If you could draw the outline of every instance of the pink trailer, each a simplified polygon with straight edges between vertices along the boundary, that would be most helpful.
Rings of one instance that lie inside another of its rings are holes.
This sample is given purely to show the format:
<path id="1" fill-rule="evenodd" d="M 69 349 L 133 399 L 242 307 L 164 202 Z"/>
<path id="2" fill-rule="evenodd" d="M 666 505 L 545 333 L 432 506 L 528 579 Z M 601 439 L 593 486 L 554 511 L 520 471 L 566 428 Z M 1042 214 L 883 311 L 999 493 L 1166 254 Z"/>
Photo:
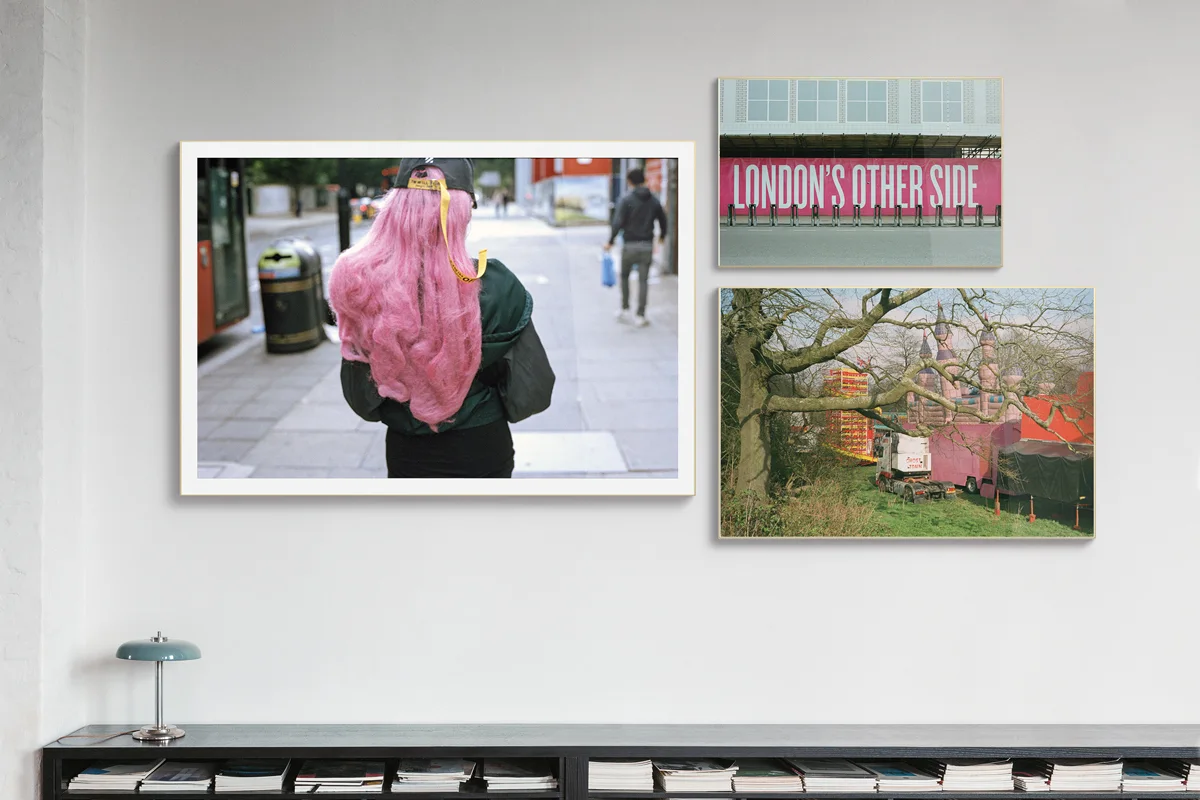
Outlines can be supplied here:
<path id="1" fill-rule="evenodd" d="M 1002 448 L 1020 440 L 1020 422 L 1008 422 L 997 424 L 954 424 L 941 429 L 930 438 L 930 449 L 932 456 L 932 478 L 964 487 L 969 493 L 978 493 L 987 498 L 994 498 L 996 453 Z"/>

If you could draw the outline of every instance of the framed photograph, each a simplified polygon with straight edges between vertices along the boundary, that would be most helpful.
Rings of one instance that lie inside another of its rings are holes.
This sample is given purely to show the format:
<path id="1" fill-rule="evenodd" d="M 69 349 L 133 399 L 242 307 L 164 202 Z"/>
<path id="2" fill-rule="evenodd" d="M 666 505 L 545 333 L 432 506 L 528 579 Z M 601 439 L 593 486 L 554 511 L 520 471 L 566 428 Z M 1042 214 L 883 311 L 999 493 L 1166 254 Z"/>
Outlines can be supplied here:
<path id="1" fill-rule="evenodd" d="M 1093 537 L 1094 533 L 1094 470 L 1095 442 L 1093 289 L 1086 288 L 733 288 L 720 290 L 720 537 L 861 538 Z"/>
<path id="2" fill-rule="evenodd" d="M 1001 133 L 1002 123 L 1002 83 L 1000 78 L 936 77 L 766 77 L 722 78 L 718 83 L 719 177 L 719 266 L 890 266 L 997 267 L 1002 265 Z"/>
<path id="3" fill-rule="evenodd" d="M 180 340 L 181 344 L 181 494 L 190 495 L 690 495 L 695 491 L 695 166 L 693 142 L 186 142 L 181 144 Z"/>

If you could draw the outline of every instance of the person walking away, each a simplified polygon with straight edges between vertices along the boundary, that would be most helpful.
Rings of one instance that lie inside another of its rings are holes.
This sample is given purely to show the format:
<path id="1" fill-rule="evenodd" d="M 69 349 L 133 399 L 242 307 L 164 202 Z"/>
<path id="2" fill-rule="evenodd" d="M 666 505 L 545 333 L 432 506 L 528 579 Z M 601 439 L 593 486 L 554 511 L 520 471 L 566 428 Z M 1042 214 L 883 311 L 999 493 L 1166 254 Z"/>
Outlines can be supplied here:
<path id="1" fill-rule="evenodd" d="M 648 325 L 646 314 L 649 276 L 654 244 L 654 224 L 658 222 L 659 244 L 665 242 L 667 231 L 667 217 L 663 206 L 645 185 L 644 171 L 640 169 L 633 169 L 626 175 L 630 191 L 620 199 L 614 212 L 609 243 L 604 246 L 605 251 L 610 251 L 618 235 L 623 233 L 623 245 L 621 253 L 621 309 L 617 314 L 618 321 L 625 323 L 634 322 L 639 328 Z M 630 294 L 629 281 L 634 268 L 638 270 L 638 296 L 636 318 L 630 318 Z"/>
<path id="2" fill-rule="evenodd" d="M 402 159 L 396 184 L 364 239 L 337 258 L 330 280 L 330 301 L 336 313 L 342 353 L 341 381 L 345 400 L 361 418 L 386 424 L 386 458 L 388 478 L 511 478 L 515 457 L 509 424 L 549 408 L 555 377 L 532 322 L 533 298 L 515 275 L 483 250 L 472 260 L 466 249 L 466 232 L 475 206 L 473 164 L 470 159 Z"/>
<path id="3" fill-rule="evenodd" d="M 507 189 L 503 189 L 502 201 L 504 212 L 504 216 L 507 217 L 509 212 L 507 210 L 509 205 L 513 200 L 512 196 Z"/>

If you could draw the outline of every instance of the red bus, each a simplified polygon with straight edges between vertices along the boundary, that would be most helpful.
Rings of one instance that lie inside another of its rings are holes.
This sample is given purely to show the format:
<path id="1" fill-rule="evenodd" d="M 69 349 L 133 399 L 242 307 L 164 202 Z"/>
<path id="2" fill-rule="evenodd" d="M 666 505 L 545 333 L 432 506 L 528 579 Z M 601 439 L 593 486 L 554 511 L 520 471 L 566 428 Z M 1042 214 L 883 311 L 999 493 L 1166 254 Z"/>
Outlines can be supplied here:
<path id="1" fill-rule="evenodd" d="M 244 173 L 242 159 L 199 159 L 198 188 L 198 345 L 250 316 L 250 304 L 245 236 L 245 187 L 241 178 Z"/>

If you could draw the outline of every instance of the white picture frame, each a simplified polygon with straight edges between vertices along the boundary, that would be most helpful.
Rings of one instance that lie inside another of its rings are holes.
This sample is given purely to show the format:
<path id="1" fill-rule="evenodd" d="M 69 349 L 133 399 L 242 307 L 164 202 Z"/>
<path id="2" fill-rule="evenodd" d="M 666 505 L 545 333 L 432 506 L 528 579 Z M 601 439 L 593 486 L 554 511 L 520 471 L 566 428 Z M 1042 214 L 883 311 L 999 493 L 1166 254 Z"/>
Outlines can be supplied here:
<path id="1" fill-rule="evenodd" d="M 695 375 L 696 358 L 695 215 L 695 142 L 675 141 L 187 141 L 180 144 L 180 488 L 182 496 L 349 496 L 353 495 L 408 496 L 688 496 L 695 495 L 696 406 Z M 198 160 L 216 158 L 401 158 L 432 153 L 442 157 L 507 158 L 666 158 L 678 160 L 678 276 L 677 397 L 678 404 L 677 469 L 674 476 L 641 477 L 635 470 L 617 478 L 576 476 L 497 479 L 446 479 L 201 477 L 198 470 L 199 370 L 197 363 L 197 310 Z"/>

